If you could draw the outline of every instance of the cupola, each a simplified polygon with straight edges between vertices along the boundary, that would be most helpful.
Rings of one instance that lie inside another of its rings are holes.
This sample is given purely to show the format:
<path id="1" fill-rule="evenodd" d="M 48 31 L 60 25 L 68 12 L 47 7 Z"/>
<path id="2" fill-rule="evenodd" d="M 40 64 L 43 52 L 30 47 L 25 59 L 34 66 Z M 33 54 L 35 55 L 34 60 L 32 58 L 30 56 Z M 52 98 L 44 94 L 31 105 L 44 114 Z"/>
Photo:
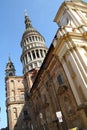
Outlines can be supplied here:
<path id="1" fill-rule="evenodd" d="M 27 12 L 25 12 L 25 30 L 22 37 L 21 44 L 22 50 L 21 61 L 23 65 L 23 74 L 25 74 L 30 71 L 36 68 L 40 68 L 43 61 L 46 55 L 48 49 L 47 48 L 45 44 L 45 40 L 43 36 L 33 27 L 29 18 Z"/>
<path id="2" fill-rule="evenodd" d="M 10 58 L 10 56 L 6 65 L 6 71 L 5 69 L 6 73 L 6 77 L 9 76 L 15 76 L 15 68 Z"/>

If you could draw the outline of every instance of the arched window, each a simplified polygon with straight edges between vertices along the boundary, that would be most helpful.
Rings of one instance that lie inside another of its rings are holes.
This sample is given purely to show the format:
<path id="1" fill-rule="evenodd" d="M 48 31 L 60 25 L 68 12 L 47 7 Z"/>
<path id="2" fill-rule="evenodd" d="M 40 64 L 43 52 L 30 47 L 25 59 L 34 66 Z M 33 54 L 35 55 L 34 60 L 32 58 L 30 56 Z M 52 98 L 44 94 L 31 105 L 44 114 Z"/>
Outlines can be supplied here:
<path id="1" fill-rule="evenodd" d="M 30 36 L 29 38 L 30 42 L 32 42 L 32 38 Z"/>
<path id="2" fill-rule="evenodd" d="M 37 49 L 36 52 L 37 58 L 39 58 L 39 56 L 40 58 L 39 53 Z"/>
<path id="3" fill-rule="evenodd" d="M 41 49 L 40 52 L 40 53 L 43 58 L 43 53 Z"/>
<path id="4" fill-rule="evenodd" d="M 13 73 L 11 72 L 10 71 L 9 76 L 13 76 Z"/>
<path id="5" fill-rule="evenodd" d="M 36 59 L 35 54 L 33 50 L 32 53 L 33 59 L 35 59 L 35 57 Z"/>

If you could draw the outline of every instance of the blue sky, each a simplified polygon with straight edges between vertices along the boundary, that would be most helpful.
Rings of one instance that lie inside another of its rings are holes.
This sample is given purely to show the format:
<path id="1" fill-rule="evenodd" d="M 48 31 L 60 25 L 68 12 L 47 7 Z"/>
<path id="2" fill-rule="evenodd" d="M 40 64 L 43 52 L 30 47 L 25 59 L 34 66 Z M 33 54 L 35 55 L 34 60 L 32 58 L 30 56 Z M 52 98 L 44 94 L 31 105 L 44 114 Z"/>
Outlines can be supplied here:
<path id="1" fill-rule="evenodd" d="M 36 28 L 44 37 L 45 38 L 47 47 L 49 47 L 51 43 L 58 28 L 58 26 L 53 21 L 56 14 L 59 8 L 63 1 L 63 0 L 23 0 L 0 0 L 0 46 L 1 44 L 0 51 L 0 104 L 1 108 L 0 119 L 0 129 L 7 126 L 7 119 L 6 114 L 5 99 L 6 101 L 5 92 L 5 69 L 9 54 L 10 54 L 11 59 L 14 64 L 16 71 L 16 75 L 20 76 L 21 74 L 22 76 L 22 65 L 20 61 L 21 52 L 22 52 L 20 45 L 22 35 L 25 29 L 24 18 L 24 10 L 26 9 L 28 13 L 30 19 L 34 28 Z"/>

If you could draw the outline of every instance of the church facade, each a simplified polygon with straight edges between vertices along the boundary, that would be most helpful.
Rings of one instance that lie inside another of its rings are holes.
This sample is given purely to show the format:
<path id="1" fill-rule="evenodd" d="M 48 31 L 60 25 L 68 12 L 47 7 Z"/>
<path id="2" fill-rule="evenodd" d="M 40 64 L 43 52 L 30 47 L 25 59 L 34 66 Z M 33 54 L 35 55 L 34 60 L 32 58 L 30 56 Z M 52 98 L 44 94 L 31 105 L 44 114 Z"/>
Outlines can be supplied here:
<path id="1" fill-rule="evenodd" d="M 27 14 L 25 14 L 25 22 L 26 28 L 24 33 L 22 37 L 21 44 L 22 50 L 21 61 L 23 65 L 23 76 L 15 76 L 15 68 L 10 58 L 9 58 L 8 62 L 6 66 L 6 76 L 5 80 L 6 84 L 6 100 L 7 114 L 8 124 L 9 130 L 59 130 L 67 130 L 76 127 L 83 128 L 87 128 L 87 12 L 86 7 L 87 9 L 87 3 L 80 0 L 78 1 L 72 0 L 74 1 L 64 1 L 60 7 L 54 19 L 55 22 L 57 23 L 59 27 L 51 44 L 48 50 L 46 46 L 44 38 L 36 29 L 34 29 L 29 18 Z"/>

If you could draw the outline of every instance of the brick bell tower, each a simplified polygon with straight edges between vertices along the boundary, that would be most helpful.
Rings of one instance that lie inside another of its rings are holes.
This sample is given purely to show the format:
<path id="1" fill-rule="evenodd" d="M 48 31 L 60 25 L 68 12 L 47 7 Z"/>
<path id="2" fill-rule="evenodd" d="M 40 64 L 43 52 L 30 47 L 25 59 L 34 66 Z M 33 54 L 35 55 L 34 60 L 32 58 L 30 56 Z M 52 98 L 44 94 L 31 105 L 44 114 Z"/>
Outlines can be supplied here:
<path id="1" fill-rule="evenodd" d="M 23 125 L 23 119 L 22 119 L 23 117 L 21 113 L 24 105 L 25 100 L 24 96 L 24 92 L 23 77 L 21 76 L 16 76 L 15 73 L 16 69 L 15 71 L 15 67 L 12 61 L 11 62 L 11 58 L 9 56 L 8 62 L 7 62 L 5 71 L 6 73 L 5 81 L 6 91 L 6 106 L 7 118 L 7 122 L 9 130 L 20 130 L 20 129 L 22 130 L 22 127 L 20 125 L 21 123 L 23 127 L 24 123 Z"/>

